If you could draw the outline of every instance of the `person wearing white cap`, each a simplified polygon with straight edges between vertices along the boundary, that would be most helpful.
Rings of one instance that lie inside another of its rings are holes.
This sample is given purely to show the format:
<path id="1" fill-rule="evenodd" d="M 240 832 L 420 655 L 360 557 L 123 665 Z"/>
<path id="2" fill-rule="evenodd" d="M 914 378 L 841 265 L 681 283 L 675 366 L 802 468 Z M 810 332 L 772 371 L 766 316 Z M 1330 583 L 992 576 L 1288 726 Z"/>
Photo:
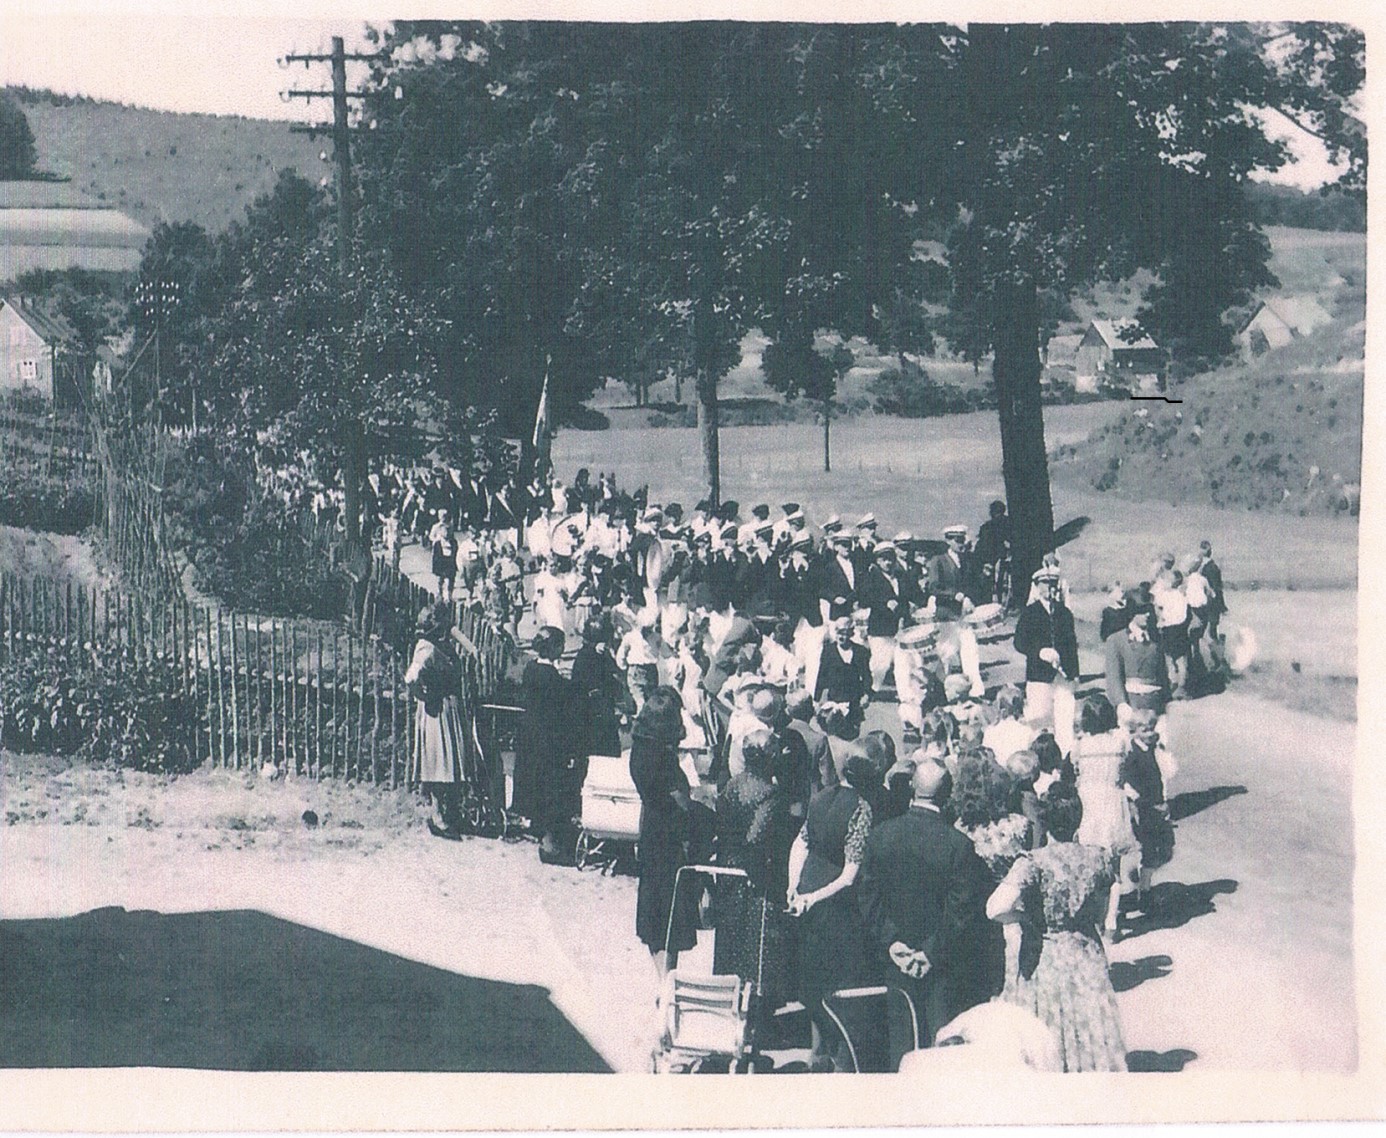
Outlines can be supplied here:
<path id="1" fill-rule="evenodd" d="M 1052 725 L 1056 742 L 1064 756 L 1073 751 L 1079 658 L 1073 616 L 1063 600 L 1063 586 L 1057 566 L 1044 565 L 1033 573 L 1032 599 L 1018 618 L 1013 641 L 1016 651 L 1026 658 L 1025 717 L 1031 724 Z"/>
<path id="2" fill-rule="evenodd" d="M 979 653 L 975 633 L 964 621 L 964 617 L 972 611 L 973 605 L 966 591 L 971 568 L 967 560 L 967 526 L 953 523 L 942 530 L 949 548 L 930 560 L 928 566 L 928 591 L 934 607 L 934 617 L 939 623 L 952 626 L 945 631 L 956 638 L 961 669 L 970 683 L 970 693 L 974 699 L 985 695 L 985 685 L 981 679 Z"/>

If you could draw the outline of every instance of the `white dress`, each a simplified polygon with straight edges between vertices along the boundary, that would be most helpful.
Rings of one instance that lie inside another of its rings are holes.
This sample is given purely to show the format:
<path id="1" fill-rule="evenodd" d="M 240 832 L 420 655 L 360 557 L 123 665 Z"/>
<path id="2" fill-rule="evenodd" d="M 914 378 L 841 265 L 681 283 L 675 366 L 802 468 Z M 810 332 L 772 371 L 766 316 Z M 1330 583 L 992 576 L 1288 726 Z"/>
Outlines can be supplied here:
<path id="1" fill-rule="evenodd" d="M 1126 854 L 1137 848 L 1132 823 L 1131 803 L 1121 779 L 1122 761 L 1128 741 L 1127 733 L 1119 729 L 1099 735 L 1078 737 L 1073 758 L 1077 774 L 1077 791 L 1083 807 L 1082 819 L 1075 839 L 1081 844 L 1103 848 L 1117 854 Z"/>

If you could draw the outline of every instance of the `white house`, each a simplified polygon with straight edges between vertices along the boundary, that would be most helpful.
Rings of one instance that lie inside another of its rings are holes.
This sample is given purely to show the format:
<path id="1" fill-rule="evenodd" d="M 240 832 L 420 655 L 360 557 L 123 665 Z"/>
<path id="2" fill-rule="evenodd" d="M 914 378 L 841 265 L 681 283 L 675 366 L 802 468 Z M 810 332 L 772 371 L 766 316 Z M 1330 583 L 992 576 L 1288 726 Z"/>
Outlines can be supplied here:
<path id="1" fill-rule="evenodd" d="M 1330 322 L 1333 317 L 1311 296 L 1269 298 L 1261 302 L 1236 337 L 1244 356 L 1249 359 L 1268 351 L 1280 348 Z"/>
<path id="2" fill-rule="evenodd" d="M 28 297 L 0 299 L 0 394 L 28 391 L 51 401 L 57 396 L 59 402 L 76 401 L 79 397 L 77 384 L 83 381 L 89 368 L 80 355 L 78 337 L 69 323 L 58 313 Z"/>

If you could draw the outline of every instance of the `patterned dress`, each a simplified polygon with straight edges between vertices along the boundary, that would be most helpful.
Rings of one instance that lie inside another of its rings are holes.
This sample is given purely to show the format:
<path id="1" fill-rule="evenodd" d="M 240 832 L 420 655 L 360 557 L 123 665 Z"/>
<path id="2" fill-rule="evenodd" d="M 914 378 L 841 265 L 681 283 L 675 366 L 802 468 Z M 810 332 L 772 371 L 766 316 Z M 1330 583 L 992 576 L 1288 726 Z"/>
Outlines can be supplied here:
<path id="1" fill-rule="evenodd" d="M 799 998 L 816 1015 L 821 998 L 839 989 L 868 983 L 867 942 L 854 884 L 813 906 L 799 920 Z M 848 862 L 860 866 L 872 821 L 871 806 L 853 788 L 841 784 L 823 789 L 813 797 L 809 807 L 805 835 L 808 853 L 798 883 L 798 893 L 811 893 L 838 879 Z"/>
<path id="2" fill-rule="evenodd" d="M 1002 998 L 1037 1016 L 1051 1028 L 1060 1042 L 1064 1071 L 1125 1071 L 1125 1052 L 1115 994 L 1108 975 L 1108 964 L 1099 934 L 1113 878 L 1110 855 L 1104 850 L 1068 842 L 1053 843 L 1018 858 L 1006 878 L 1006 883 L 1019 891 L 1022 940 L 1018 973 L 1008 978 Z"/>

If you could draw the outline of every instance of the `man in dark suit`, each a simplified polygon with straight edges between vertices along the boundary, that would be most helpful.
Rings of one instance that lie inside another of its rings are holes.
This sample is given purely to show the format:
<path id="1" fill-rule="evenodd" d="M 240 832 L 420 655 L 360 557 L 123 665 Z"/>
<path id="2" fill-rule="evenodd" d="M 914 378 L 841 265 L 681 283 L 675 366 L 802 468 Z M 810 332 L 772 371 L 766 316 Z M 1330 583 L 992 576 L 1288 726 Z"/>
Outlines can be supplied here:
<path id="1" fill-rule="evenodd" d="M 873 948 L 881 981 L 909 992 L 919 1012 L 922 1044 L 930 1046 L 938 1029 L 965 1010 L 999 992 L 1004 975 L 1004 942 L 1000 927 L 987 920 L 984 907 L 993 885 L 988 870 L 968 839 L 942 816 L 939 806 L 948 793 L 948 775 L 939 764 L 927 759 L 915 766 L 912 777 L 912 800 L 907 814 L 878 823 L 868 837 L 857 883 L 859 904 Z"/>

